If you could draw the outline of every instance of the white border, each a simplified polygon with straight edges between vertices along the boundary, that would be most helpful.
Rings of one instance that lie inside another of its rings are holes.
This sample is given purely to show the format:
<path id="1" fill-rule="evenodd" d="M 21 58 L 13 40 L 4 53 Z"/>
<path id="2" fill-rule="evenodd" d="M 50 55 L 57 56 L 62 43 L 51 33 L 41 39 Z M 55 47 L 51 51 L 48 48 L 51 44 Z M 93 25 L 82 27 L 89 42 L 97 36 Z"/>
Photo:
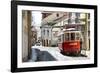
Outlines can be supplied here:
<path id="1" fill-rule="evenodd" d="M 67 65 L 71 65 L 86 64 L 93 64 L 94 62 L 94 10 L 90 9 L 84 9 L 70 8 L 62 8 L 58 7 L 60 8 L 56 7 L 46 7 L 40 6 L 42 7 L 38 6 L 27 6 L 19 5 L 18 8 L 18 13 L 17 11 L 18 15 L 17 13 L 18 17 L 17 19 L 18 21 L 18 26 L 17 30 L 18 34 L 18 39 L 17 37 L 18 41 L 17 44 L 18 44 L 17 59 L 18 68 L 33 67 L 39 67 L 48 66 L 52 66 Z M 91 30 L 90 35 L 91 40 L 90 47 L 91 47 L 90 54 L 90 59 L 80 60 L 73 60 L 63 61 L 59 61 L 45 62 L 26 62 L 22 63 L 22 10 L 28 10 L 43 11 L 55 11 L 70 12 L 80 12 L 84 13 L 82 12 L 86 13 L 90 13 L 90 17 L 91 15 L 90 20 L 90 32 Z"/>

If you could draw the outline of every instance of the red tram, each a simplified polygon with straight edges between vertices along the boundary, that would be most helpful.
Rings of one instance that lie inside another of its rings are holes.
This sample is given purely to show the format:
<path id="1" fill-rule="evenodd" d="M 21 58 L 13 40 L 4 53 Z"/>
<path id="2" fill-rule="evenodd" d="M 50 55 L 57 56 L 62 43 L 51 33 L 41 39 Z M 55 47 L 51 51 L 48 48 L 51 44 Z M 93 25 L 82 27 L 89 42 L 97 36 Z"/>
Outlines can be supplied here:
<path id="1" fill-rule="evenodd" d="M 81 49 L 82 36 L 81 31 L 76 30 L 72 28 L 68 29 L 67 29 L 63 31 L 62 32 L 58 37 L 59 39 L 57 40 L 59 40 L 58 44 L 59 50 L 60 48 L 61 53 L 67 54 L 71 54 L 72 56 L 72 54 L 76 55 L 80 53 Z"/>

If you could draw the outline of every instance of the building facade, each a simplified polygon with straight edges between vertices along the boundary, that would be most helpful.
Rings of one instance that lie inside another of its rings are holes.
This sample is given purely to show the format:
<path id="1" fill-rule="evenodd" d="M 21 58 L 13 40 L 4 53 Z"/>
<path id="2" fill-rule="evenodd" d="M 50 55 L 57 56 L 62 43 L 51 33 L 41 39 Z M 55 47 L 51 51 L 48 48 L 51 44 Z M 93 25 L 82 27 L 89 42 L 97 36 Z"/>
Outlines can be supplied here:
<path id="1" fill-rule="evenodd" d="M 82 49 L 89 50 L 90 48 L 90 14 L 86 13 L 71 12 L 62 13 L 64 12 L 60 13 L 62 12 L 53 12 L 55 13 L 51 12 L 53 13 L 49 15 L 43 19 L 42 24 L 44 24 L 44 25 L 48 22 L 56 23 L 52 26 L 52 30 L 50 31 L 52 31 L 51 36 L 52 34 L 51 39 L 51 41 L 53 41 L 52 38 L 56 38 L 57 37 L 53 36 L 53 33 L 57 34 L 58 33 L 59 34 L 60 33 L 62 29 L 73 28 L 77 29 L 77 30 L 81 31 L 83 37 L 82 42 Z M 45 36 L 43 35 L 41 36 L 45 38 Z"/>
<path id="2" fill-rule="evenodd" d="M 42 46 L 51 46 L 52 34 L 52 27 L 48 25 L 45 25 L 41 27 L 41 36 Z"/>

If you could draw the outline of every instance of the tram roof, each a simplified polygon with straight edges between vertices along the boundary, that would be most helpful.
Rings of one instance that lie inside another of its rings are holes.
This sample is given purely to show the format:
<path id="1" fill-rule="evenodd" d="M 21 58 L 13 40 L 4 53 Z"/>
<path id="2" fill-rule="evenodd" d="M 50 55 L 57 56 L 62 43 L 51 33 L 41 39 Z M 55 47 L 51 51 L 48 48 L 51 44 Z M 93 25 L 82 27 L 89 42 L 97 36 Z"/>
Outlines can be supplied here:
<path id="1" fill-rule="evenodd" d="M 82 31 L 76 30 L 65 30 L 67 31 L 63 31 L 57 35 L 59 36 L 65 33 L 80 33 Z"/>
<path id="2" fill-rule="evenodd" d="M 63 29 L 62 32 L 72 31 L 79 32 L 81 31 L 79 30 L 78 30 L 75 28 L 69 28 L 67 29 Z"/>

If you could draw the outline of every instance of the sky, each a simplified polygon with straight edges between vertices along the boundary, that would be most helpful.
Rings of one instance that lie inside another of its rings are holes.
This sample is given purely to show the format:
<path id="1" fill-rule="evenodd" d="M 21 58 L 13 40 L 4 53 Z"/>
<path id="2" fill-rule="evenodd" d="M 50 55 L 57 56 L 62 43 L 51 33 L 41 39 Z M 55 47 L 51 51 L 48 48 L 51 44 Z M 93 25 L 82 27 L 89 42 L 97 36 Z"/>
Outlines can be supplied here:
<path id="1" fill-rule="evenodd" d="M 42 13 L 39 11 L 32 11 L 32 24 L 31 25 L 35 26 L 35 28 L 37 31 L 37 38 L 40 37 L 41 37 L 41 32 L 40 28 L 42 20 Z"/>
<path id="2" fill-rule="evenodd" d="M 32 11 L 32 19 L 33 17 L 32 21 L 32 25 L 37 26 L 41 26 L 42 16 L 41 12 L 39 11 Z"/>

